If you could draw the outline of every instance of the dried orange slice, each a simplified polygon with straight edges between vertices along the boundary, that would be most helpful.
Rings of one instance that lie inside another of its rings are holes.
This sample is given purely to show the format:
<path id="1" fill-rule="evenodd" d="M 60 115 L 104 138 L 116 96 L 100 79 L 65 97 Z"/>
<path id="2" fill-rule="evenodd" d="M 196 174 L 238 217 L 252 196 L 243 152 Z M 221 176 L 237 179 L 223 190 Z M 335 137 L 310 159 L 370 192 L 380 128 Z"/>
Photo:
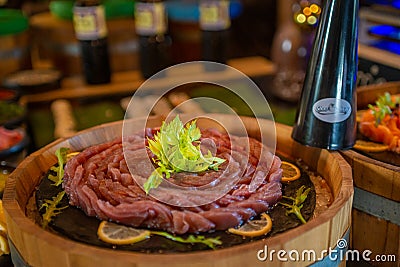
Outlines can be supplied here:
<path id="1" fill-rule="evenodd" d="M 3 207 L 3 203 L 1 199 L 0 200 L 0 222 L 3 222 L 5 225 L 6 221 L 6 220 Z"/>
<path id="2" fill-rule="evenodd" d="M 10 252 L 9 246 L 8 243 L 7 237 L 0 234 L 0 256 L 4 254 L 9 254 Z"/>
<path id="3" fill-rule="evenodd" d="M 356 140 L 356 142 L 353 148 L 364 152 L 381 152 L 385 151 L 389 149 L 389 146 L 381 143 L 378 143 L 370 141 L 360 140 Z"/>
<path id="4" fill-rule="evenodd" d="M 267 234 L 272 228 L 272 221 L 269 215 L 265 213 L 261 213 L 261 219 L 257 220 L 253 220 L 249 221 L 240 227 L 238 228 L 229 228 L 228 231 L 229 232 L 233 234 L 241 235 L 243 236 L 254 237 Z"/>
<path id="5" fill-rule="evenodd" d="M 282 161 L 281 163 L 281 167 L 283 171 L 281 182 L 288 182 L 296 180 L 300 178 L 301 174 L 301 172 L 299 168 L 295 165 L 291 163 L 286 161 Z"/>
<path id="6" fill-rule="evenodd" d="M 6 223 L 1 221 L 0 221 L 0 235 L 2 234 L 6 236 L 7 234 L 7 230 Z"/>
<path id="7" fill-rule="evenodd" d="M 0 193 L 4 191 L 7 178 L 8 178 L 8 174 L 0 173 Z"/>
<path id="8" fill-rule="evenodd" d="M 151 232 L 147 230 L 133 228 L 106 221 L 102 221 L 99 226 L 97 232 L 99 239 L 103 241 L 111 244 L 120 245 L 132 244 L 143 240 L 150 237 Z"/>
<path id="9" fill-rule="evenodd" d="M 0 236 L 7 237 L 7 231 L 6 220 L 5 215 L 3 209 L 2 201 L 0 198 Z M 0 247 L 4 246 L 0 244 Z M 2 242 L 1 240 L 0 242 Z M 0 249 L 1 251 L 1 247 Z"/>

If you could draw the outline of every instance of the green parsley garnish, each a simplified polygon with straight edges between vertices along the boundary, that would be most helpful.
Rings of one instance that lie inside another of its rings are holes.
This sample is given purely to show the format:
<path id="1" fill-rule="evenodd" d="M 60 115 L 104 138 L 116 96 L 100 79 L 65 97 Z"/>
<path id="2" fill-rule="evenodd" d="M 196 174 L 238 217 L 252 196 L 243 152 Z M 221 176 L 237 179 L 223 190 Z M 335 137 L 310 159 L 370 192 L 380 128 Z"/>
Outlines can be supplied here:
<path id="1" fill-rule="evenodd" d="M 162 236 L 177 242 L 184 243 L 192 243 L 190 244 L 197 243 L 201 243 L 206 245 L 212 249 L 216 249 L 216 245 L 220 245 L 223 243 L 221 242 L 220 237 L 212 238 L 205 238 L 204 236 L 200 235 L 194 236 L 196 235 L 189 235 L 186 239 L 166 232 L 158 231 L 151 231 L 151 234 Z"/>
<path id="2" fill-rule="evenodd" d="M 381 123 L 386 116 L 392 114 L 392 110 L 400 103 L 400 97 L 396 97 L 394 101 L 393 101 L 391 96 L 389 92 L 385 92 L 385 94 L 378 97 L 377 102 L 376 100 L 375 105 L 368 105 L 368 107 L 372 112 L 374 116 L 376 121 L 375 124 L 377 126 Z"/>
<path id="3" fill-rule="evenodd" d="M 46 199 L 45 201 L 46 202 L 41 205 L 40 209 L 45 208 L 45 212 L 42 216 L 43 220 L 42 225 L 43 228 L 46 228 L 47 226 L 51 221 L 54 216 L 58 215 L 61 211 L 62 210 L 68 207 L 69 206 L 57 207 L 61 201 L 65 194 L 65 191 L 61 191 L 54 197 L 50 200 Z"/>
<path id="4" fill-rule="evenodd" d="M 286 199 L 292 201 L 292 204 L 288 204 L 286 203 L 280 202 L 280 204 L 288 208 L 286 212 L 286 215 L 293 214 L 295 214 L 298 219 L 305 225 L 306 221 L 302 215 L 301 213 L 301 209 L 303 206 L 304 201 L 305 201 L 310 190 L 310 188 L 305 189 L 305 187 L 303 184 L 296 192 L 296 198 L 284 196 L 282 197 Z"/>
<path id="5" fill-rule="evenodd" d="M 170 123 L 163 122 L 159 132 L 155 133 L 154 140 L 148 138 L 148 147 L 155 156 L 153 159 L 154 163 L 158 166 L 152 173 L 144 184 L 145 193 L 147 193 L 153 188 L 157 188 L 161 183 L 163 178 L 170 178 L 171 173 L 187 171 L 185 172 L 201 172 L 209 169 L 217 171 L 219 165 L 223 163 L 226 160 L 213 156 L 209 150 L 204 156 L 201 152 L 199 140 L 201 136 L 200 130 L 196 125 L 196 120 L 191 121 L 184 126 L 177 115 Z"/>
<path id="6" fill-rule="evenodd" d="M 59 147 L 61 148 L 57 149 L 55 153 L 57 157 L 58 161 L 58 166 L 53 166 L 50 168 L 51 170 L 56 172 L 57 174 L 57 176 L 52 175 L 50 174 L 48 175 L 48 179 L 55 183 L 52 184 L 52 185 L 57 186 L 61 185 L 63 181 L 64 171 L 64 164 L 65 164 L 67 160 L 67 156 L 69 149 L 64 147 Z"/>

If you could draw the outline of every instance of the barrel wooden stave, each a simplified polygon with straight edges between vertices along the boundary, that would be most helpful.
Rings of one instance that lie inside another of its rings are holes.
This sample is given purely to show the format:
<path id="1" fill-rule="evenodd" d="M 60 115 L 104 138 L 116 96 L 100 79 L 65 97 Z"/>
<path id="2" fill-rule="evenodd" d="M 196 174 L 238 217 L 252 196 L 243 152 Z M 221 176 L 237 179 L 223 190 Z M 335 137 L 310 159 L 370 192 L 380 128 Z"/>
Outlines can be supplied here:
<path id="1" fill-rule="evenodd" d="M 351 236 L 352 240 L 352 246 L 360 251 L 370 250 L 373 254 L 369 257 L 373 258 L 377 255 L 396 255 L 397 263 L 399 262 L 400 227 L 397 225 L 388 221 L 355 209 L 353 209 L 352 214 L 353 221 L 352 224 L 352 230 L 353 232 Z M 387 262 L 373 262 L 370 264 L 374 265 L 386 267 L 396 266 L 393 261 Z"/>
<path id="2" fill-rule="evenodd" d="M 391 165 L 371 158 L 352 150 L 340 152 L 351 166 L 353 171 L 354 187 L 364 190 L 382 198 L 383 201 L 397 202 L 398 210 L 400 209 L 400 166 Z M 369 250 L 373 253 L 371 257 L 390 254 L 395 256 L 398 262 L 400 258 L 400 244 L 399 239 L 400 225 L 394 223 L 389 220 L 382 218 L 377 214 L 370 214 L 366 211 L 359 210 L 355 208 L 352 213 L 351 247 L 360 251 Z M 387 82 L 389 83 L 362 86 L 357 89 L 357 107 L 359 110 L 368 108 L 368 104 L 373 104 L 379 96 L 387 92 L 394 94 L 400 94 L 400 82 Z M 393 266 L 393 262 L 370 262 L 370 264 L 380 266 Z"/>

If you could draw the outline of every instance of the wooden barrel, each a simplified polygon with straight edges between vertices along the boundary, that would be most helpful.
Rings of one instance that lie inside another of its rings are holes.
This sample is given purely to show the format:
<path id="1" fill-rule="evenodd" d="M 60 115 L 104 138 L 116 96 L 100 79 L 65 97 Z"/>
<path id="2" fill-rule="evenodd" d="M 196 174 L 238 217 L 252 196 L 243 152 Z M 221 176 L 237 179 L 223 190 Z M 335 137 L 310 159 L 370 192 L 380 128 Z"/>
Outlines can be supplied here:
<path id="1" fill-rule="evenodd" d="M 334 257 L 327 257 L 328 252 L 337 247 L 337 242 L 345 240 L 349 232 L 353 192 L 353 184 L 351 170 L 349 166 L 339 153 L 303 146 L 295 142 L 290 138 L 291 128 L 277 123 L 277 149 L 281 154 L 295 158 L 302 158 L 303 162 L 324 177 L 331 190 L 334 199 L 330 207 L 318 216 L 305 224 L 272 237 L 245 244 L 217 250 L 183 253 L 159 254 L 150 254 L 101 248 L 76 242 L 42 229 L 42 228 L 26 216 L 27 203 L 39 182 L 42 175 L 57 161 L 54 155 L 55 150 L 60 147 L 68 147 L 77 150 L 121 136 L 122 121 L 102 125 L 83 131 L 68 139 L 59 139 L 27 157 L 9 177 L 3 199 L 10 243 L 12 248 L 14 262 L 23 262 L 30 266 L 86 267 L 95 266 L 177 266 L 290 266 L 303 266 L 313 264 L 316 258 L 305 258 L 305 261 L 279 261 L 276 257 L 278 253 L 288 253 L 292 251 L 305 252 L 315 251 L 318 260 L 322 254 L 323 261 L 316 263 L 326 266 L 328 260 L 336 260 L 335 266 L 344 264 L 338 254 Z M 256 126 L 257 122 L 251 118 L 243 118 L 243 122 L 250 136 L 256 136 L 260 133 Z M 162 120 L 156 116 L 148 120 L 148 127 L 160 126 Z M 223 115 L 226 121 L 231 121 L 236 124 L 235 120 L 227 115 Z"/>
<path id="2" fill-rule="evenodd" d="M 385 266 L 394 266 L 393 260 L 395 255 L 398 263 L 400 256 L 400 218 L 399 214 L 400 208 L 400 167 L 380 161 L 359 153 L 353 150 L 350 150 L 341 152 L 352 167 L 355 187 L 354 206 L 352 216 L 351 247 L 360 251 L 369 249 L 372 253 L 371 258 L 373 258 L 377 255 L 384 255 L 388 262 L 371 261 L 370 263 L 374 265 Z M 357 105 L 359 110 L 368 108 L 368 104 L 374 104 L 378 97 L 386 92 L 393 94 L 400 93 L 400 82 L 389 82 L 389 83 L 365 86 L 357 88 Z"/>
<path id="3" fill-rule="evenodd" d="M 82 73 L 82 67 L 79 44 L 75 36 L 72 20 L 62 20 L 55 17 L 51 14 L 46 12 L 31 16 L 30 23 L 32 29 L 34 49 L 37 60 L 42 61 L 49 61 L 50 64 L 62 71 L 64 75 L 69 76 Z M 110 52 L 111 70 L 115 72 L 138 69 L 138 46 L 133 17 L 131 18 L 120 18 L 107 20 L 108 38 Z"/>

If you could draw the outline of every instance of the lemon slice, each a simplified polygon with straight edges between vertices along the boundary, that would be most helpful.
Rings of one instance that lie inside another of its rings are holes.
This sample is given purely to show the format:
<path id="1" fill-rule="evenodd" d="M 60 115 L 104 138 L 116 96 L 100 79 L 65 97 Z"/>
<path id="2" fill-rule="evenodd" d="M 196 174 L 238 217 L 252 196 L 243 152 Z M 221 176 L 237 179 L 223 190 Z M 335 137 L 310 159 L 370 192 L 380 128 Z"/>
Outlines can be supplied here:
<path id="1" fill-rule="evenodd" d="M 3 203 L 1 199 L 0 200 L 0 222 L 3 222 L 5 225 L 6 221 L 6 220 L 3 208 Z"/>
<path id="2" fill-rule="evenodd" d="M 295 165 L 291 163 L 286 161 L 282 161 L 281 164 L 281 168 L 283 169 L 283 173 L 281 181 L 284 182 L 288 182 L 296 180 L 300 178 L 301 174 L 301 172 L 299 168 Z"/>
<path id="3" fill-rule="evenodd" d="M 265 213 L 261 213 L 261 219 L 257 220 L 253 220 L 249 221 L 240 227 L 236 229 L 237 228 L 229 228 L 228 231 L 229 232 L 233 234 L 241 235 L 243 236 L 254 237 L 267 234 L 271 229 L 272 227 L 272 221 L 269 215 Z"/>
<path id="4" fill-rule="evenodd" d="M 0 222 L 0 235 L 7 235 L 7 230 L 6 223 L 1 221 Z"/>
<path id="5" fill-rule="evenodd" d="M 8 175 L 9 174 L 6 174 L 0 173 L 0 193 L 4 191 L 6 182 Z"/>
<path id="6" fill-rule="evenodd" d="M 381 143 L 377 143 L 370 141 L 360 140 L 356 140 L 356 142 L 354 146 L 352 147 L 355 149 L 366 152 L 382 152 L 388 150 L 389 146 Z"/>
<path id="7" fill-rule="evenodd" d="M 123 245 L 135 243 L 143 240 L 150 237 L 150 231 L 141 229 L 137 229 L 133 228 L 106 221 L 102 221 L 99 226 L 97 232 L 99 239 L 105 242 L 112 244 L 119 245 Z"/>
<path id="8" fill-rule="evenodd" d="M 8 241 L 6 237 L 2 235 L 0 235 L 0 256 L 4 254 L 8 254 L 10 253 Z"/>

